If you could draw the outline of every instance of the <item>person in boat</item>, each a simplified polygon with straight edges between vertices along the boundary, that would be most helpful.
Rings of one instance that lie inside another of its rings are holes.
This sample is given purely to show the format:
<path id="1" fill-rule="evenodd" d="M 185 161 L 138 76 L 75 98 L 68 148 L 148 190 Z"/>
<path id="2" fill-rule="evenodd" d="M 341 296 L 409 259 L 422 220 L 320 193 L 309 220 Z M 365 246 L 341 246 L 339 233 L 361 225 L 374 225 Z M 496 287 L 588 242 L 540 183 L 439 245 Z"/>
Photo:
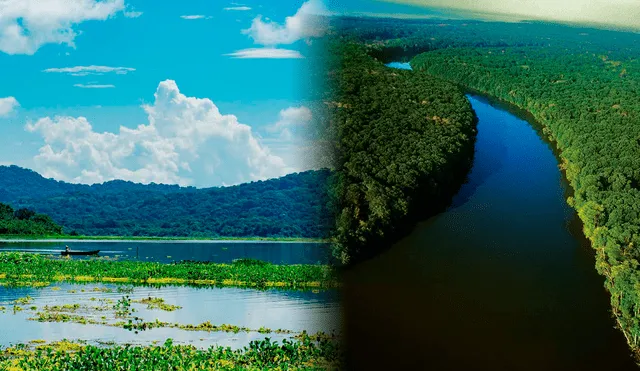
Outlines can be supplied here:
<path id="1" fill-rule="evenodd" d="M 68 245 L 65 246 L 65 251 L 68 252 L 70 252 L 70 249 Z"/>

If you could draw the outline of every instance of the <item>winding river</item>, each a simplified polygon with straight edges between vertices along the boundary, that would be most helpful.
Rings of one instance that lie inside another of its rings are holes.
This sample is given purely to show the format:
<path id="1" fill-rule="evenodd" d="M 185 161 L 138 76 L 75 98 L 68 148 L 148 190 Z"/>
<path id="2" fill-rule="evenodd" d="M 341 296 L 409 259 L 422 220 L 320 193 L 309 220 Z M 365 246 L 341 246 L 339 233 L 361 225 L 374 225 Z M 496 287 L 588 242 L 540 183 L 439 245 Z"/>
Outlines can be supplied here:
<path id="1" fill-rule="evenodd" d="M 637 370 L 623 336 L 614 326 L 602 277 L 597 274 L 592 250 L 582 235 L 580 223 L 575 213 L 565 202 L 570 188 L 559 170 L 552 146 L 542 138 L 527 116 L 509 107 L 475 95 L 467 95 L 479 119 L 474 164 L 467 181 L 453 200 L 448 210 L 418 225 L 412 233 L 383 254 L 362 264 L 346 275 L 343 303 L 345 310 L 346 334 L 352 361 L 362 369 L 389 367 L 393 369 L 479 370 Z M 396 68 L 408 65 L 393 64 Z"/>

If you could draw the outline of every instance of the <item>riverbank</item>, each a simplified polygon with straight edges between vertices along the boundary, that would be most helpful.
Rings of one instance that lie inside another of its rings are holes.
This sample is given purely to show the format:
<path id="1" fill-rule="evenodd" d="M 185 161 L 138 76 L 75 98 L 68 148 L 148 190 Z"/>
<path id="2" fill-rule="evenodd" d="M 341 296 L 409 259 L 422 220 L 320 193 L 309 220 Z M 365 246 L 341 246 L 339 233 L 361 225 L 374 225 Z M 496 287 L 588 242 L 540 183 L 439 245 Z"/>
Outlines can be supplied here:
<path id="1" fill-rule="evenodd" d="M 48 259 L 40 255 L 21 253 L 0 253 L 0 281 L 6 285 L 25 286 L 46 286 L 54 282 L 97 282 L 131 284 L 170 285 L 225 286 L 263 288 L 274 287 L 304 289 L 331 288 L 340 287 L 337 273 L 332 267 L 324 265 L 278 265 L 252 260 L 240 260 L 232 264 L 217 264 L 202 262 L 185 262 L 170 264 L 147 262 L 96 260 Z"/>
<path id="2" fill-rule="evenodd" d="M 173 242 L 192 242 L 205 243 L 228 242 L 270 242 L 285 243 L 289 242 L 296 243 L 331 243 L 329 239 L 293 237 L 209 237 L 205 238 L 181 237 L 156 237 L 134 236 L 68 236 L 70 235 L 56 236 L 0 235 L 0 242 L 72 242 L 76 241 L 95 242 L 143 242 L 147 241 L 160 242 L 164 241 Z"/>
<path id="3" fill-rule="evenodd" d="M 473 167 L 467 180 L 446 211 L 422 223 L 408 236 L 387 252 L 345 274 L 342 292 L 346 333 L 360 331 L 358 345 L 350 347 L 350 357 L 368 366 L 407 369 L 453 368 L 460 369 L 560 370 L 567 369 L 596 370 L 634 370 L 635 366 L 623 336 L 614 328 L 601 278 L 593 269 L 593 252 L 574 231 L 573 224 L 579 220 L 566 203 L 568 184 L 563 178 L 549 144 L 529 116 L 464 89 L 479 119 Z M 396 345 L 410 353 L 423 353 L 422 359 L 398 360 L 394 357 L 370 359 L 371 352 L 381 353 L 387 338 L 396 338 Z M 420 334 L 430 333 L 426 348 Z M 368 330 L 367 323 L 377 323 L 376 329 Z"/>
<path id="4" fill-rule="evenodd" d="M 566 202 L 576 211 L 580 221 L 580 234 L 589 241 L 589 245 L 595 252 L 595 268 L 604 278 L 604 285 L 610 296 L 610 306 L 618 328 L 624 335 L 636 359 L 640 359 L 640 294 L 638 283 L 640 278 L 637 268 L 636 236 L 632 233 L 637 222 L 633 217 L 622 220 L 615 215 L 634 215 L 637 203 L 633 177 L 624 177 L 633 185 L 627 189 L 623 186 L 612 187 L 617 178 L 610 170 L 618 168 L 615 164 L 622 158 L 632 158 L 627 154 L 607 155 L 610 160 L 606 162 L 598 156 L 590 157 L 586 155 L 596 151 L 611 153 L 615 151 L 598 149 L 611 144 L 603 137 L 594 137 L 594 133 L 598 132 L 603 124 L 572 116 L 578 98 L 560 103 L 559 98 L 566 96 L 566 91 L 555 91 L 555 84 L 548 88 L 548 95 L 543 99 L 533 98 L 541 96 L 529 89 L 529 75 L 522 74 L 523 89 L 513 89 L 509 86 L 496 85 L 494 81 L 521 81 L 514 77 L 504 78 L 501 70 L 483 66 L 494 79 L 480 78 L 482 69 L 470 72 L 464 68 L 467 64 L 476 66 L 469 61 L 456 64 L 454 68 L 442 60 L 450 57 L 444 52 L 428 52 L 414 58 L 410 65 L 428 74 L 440 77 L 491 98 L 504 102 L 526 112 L 539 126 L 538 134 L 550 143 L 570 190 L 565 196 Z M 598 113 L 611 107 L 605 107 L 601 101 L 595 100 L 586 106 L 599 108 Z M 588 132 L 577 141 L 573 132 Z M 611 132 L 616 128 L 613 120 L 608 128 Z M 599 158 L 598 163 L 591 162 L 591 158 Z M 576 77 L 577 83 L 582 81 L 582 77 Z M 627 224 L 626 231 L 619 226 Z M 625 142 L 616 136 L 615 141 Z"/>

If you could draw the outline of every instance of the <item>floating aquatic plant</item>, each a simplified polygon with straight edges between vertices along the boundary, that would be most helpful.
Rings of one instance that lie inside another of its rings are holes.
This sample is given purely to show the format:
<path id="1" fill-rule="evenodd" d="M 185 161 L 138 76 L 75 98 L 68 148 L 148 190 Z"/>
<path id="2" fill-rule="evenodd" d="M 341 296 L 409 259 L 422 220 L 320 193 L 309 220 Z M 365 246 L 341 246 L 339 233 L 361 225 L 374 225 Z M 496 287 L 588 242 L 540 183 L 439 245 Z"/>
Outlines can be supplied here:
<path id="1" fill-rule="evenodd" d="M 158 309 L 166 311 L 173 311 L 183 308 L 177 305 L 166 304 L 164 299 L 160 298 L 147 297 L 147 298 L 132 300 L 133 303 L 137 303 L 146 304 L 148 309 Z"/>
<path id="2" fill-rule="evenodd" d="M 174 345 L 170 338 L 163 345 L 141 346 L 117 345 L 101 347 L 66 341 L 49 344 L 39 344 L 34 348 L 30 345 L 21 344 L 3 350 L 0 359 L 0 370 L 25 371 L 52 371 L 75 370 L 109 371 L 124 370 L 184 371 L 191 370 L 340 370 L 343 362 L 343 353 L 338 343 L 329 340 L 315 341 L 309 338 L 298 340 L 283 340 L 281 344 L 267 339 L 260 341 L 253 341 L 243 349 L 233 350 L 228 347 L 212 347 L 203 350 L 193 346 Z"/>
<path id="3" fill-rule="evenodd" d="M 72 282 L 103 282 L 137 284 L 156 284 L 222 286 L 234 286 L 258 288 L 279 287 L 307 289 L 330 288 L 339 287 L 337 272 L 329 266 L 315 265 L 278 265 L 252 260 L 245 259 L 229 264 L 218 264 L 202 262 L 184 262 L 169 264 L 153 262 L 86 260 L 72 260 L 50 259 L 39 255 L 11 252 L 9 253 L 0 253 L 0 277 L 7 285 L 22 286 L 45 286 L 53 282 L 67 281 Z"/>

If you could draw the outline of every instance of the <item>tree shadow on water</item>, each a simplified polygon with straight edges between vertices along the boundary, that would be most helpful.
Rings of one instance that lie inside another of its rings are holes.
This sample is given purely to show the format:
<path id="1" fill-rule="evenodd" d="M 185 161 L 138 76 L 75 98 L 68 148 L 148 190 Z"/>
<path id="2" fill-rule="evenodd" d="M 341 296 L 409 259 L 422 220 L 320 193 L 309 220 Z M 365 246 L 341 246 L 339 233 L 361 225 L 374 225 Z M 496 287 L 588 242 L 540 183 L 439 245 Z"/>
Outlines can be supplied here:
<path id="1" fill-rule="evenodd" d="M 473 163 L 472 168 L 464 183 L 452 200 L 448 210 L 453 210 L 466 204 L 471 199 L 478 189 L 481 186 L 493 175 L 499 172 L 504 165 L 504 159 L 507 153 L 507 146 L 503 143 L 499 141 L 492 143 L 486 143 L 476 144 L 477 148 L 473 158 Z M 478 138 L 479 143 L 482 139 Z"/>

